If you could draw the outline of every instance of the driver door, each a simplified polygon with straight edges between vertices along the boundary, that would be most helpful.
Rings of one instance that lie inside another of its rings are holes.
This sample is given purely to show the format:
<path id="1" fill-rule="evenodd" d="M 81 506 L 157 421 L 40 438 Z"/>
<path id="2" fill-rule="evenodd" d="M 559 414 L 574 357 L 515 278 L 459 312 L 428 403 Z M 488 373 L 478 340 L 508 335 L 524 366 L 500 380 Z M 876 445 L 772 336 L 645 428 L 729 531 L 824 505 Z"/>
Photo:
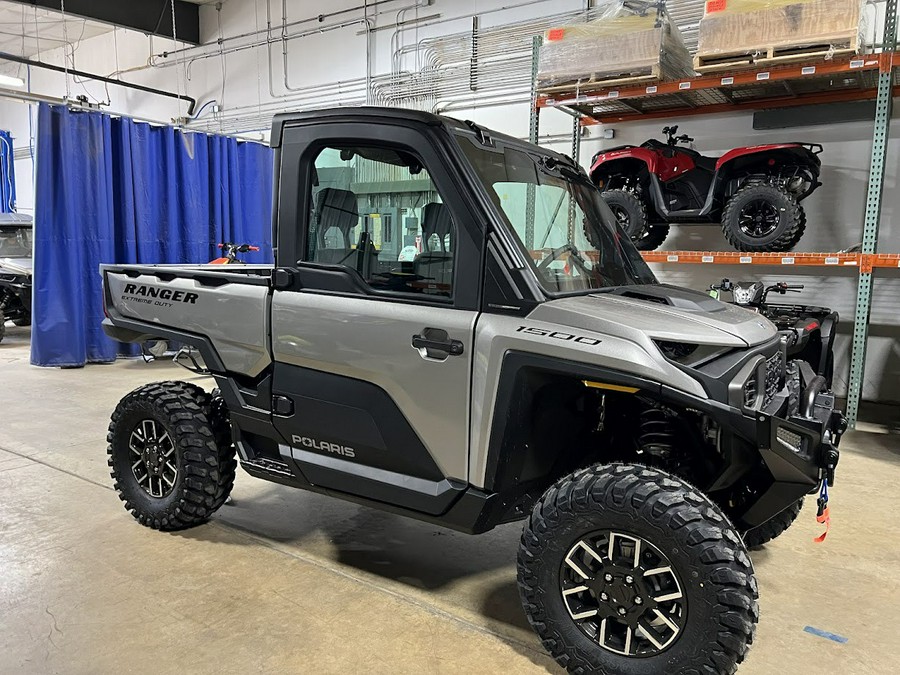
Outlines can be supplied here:
<path id="1" fill-rule="evenodd" d="M 287 227 L 300 235 L 294 238 L 290 285 L 274 291 L 272 302 L 274 424 L 288 445 L 282 448 L 310 483 L 431 514 L 444 513 L 467 484 L 470 386 L 482 234 L 469 219 L 439 157 L 415 130 L 399 127 L 382 130 L 375 142 L 370 127 L 347 123 L 309 130 L 287 128 L 283 140 L 281 195 L 288 180 L 299 186 L 297 204 L 279 204 L 279 233 Z M 399 212 L 390 233 L 369 226 L 388 208 Z M 396 252 L 416 246 L 415 259 Z"/>

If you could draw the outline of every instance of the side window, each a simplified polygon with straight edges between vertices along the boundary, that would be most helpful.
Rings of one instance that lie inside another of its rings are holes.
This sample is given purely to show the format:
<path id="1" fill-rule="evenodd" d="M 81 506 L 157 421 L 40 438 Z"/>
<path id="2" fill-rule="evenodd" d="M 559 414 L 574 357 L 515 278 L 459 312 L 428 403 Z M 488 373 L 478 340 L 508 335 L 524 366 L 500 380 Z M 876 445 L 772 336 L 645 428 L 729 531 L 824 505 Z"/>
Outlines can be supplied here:
<path id="1" fill-rule="evenodd" d="M 388 147 L 336 146 L 322 149 L 315 159 L 306 261 L 345 266 L 355 269 L 373 289 L 400 293 L 452 297 L 456 227 L 431 177 L 418 158 L 405 151 Z"/>

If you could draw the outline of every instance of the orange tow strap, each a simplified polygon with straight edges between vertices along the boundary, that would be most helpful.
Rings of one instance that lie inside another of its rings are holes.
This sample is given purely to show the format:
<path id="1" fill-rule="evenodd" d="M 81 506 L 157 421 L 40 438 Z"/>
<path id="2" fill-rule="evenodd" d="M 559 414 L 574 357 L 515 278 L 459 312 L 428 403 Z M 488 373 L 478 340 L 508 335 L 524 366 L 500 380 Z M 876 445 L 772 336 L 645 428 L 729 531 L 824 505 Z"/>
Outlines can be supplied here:
<path id="1" fill-rule="evenodd" d="M 821 515 L 818 515 L 816 519 L 818 523 L 825 525 L 825 531 L 820 535 L 814 538 L 814 543 L 821 543 L 825 540 L 830 529 L 830 511 L 828 506 L 825 507 Z"/>
<path id="2" fill-rule="evenodd" d="M 828 479 L 823 480 L 820 495 L 817 501 L 817 514 L 816 519 L 817 523 L 825 525 L 825 531 L 819 536 L 814 538 L 814 543 L 822 543 L 826 538 L 830 529 L 830 510 L 828 504 L 829 499 L 828 492 Z"/>

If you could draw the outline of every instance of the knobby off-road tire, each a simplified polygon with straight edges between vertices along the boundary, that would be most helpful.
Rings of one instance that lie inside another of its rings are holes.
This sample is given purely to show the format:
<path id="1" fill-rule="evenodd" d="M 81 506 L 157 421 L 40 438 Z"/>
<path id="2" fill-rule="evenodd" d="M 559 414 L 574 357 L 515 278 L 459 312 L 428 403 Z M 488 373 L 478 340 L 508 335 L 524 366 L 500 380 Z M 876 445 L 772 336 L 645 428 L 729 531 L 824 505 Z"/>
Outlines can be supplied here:
<path id="1" fill-rule="evenodd" d="M 13 325 L 20 327 L 26 327 L 31 325 L 32 322 L 30 314 L 28 316 L 13 320 Z"/>
<path id="2" fill-rule="evenodd" d="M 722 231 L 727 240 L 736 250 L 749 252 L 758 251 L 789 251 L 799 242 L 806 228 L 806 219 L 804 211 L 793 195 L 771 184 L 752 182 L 739 189 L 726 204 L 722 216 Z"/>
<path id="3" fill-rule="evenodd" d="M 639 250 L 654 250 L 662 244 L 668 235 L 670 229 L 668 224 L 648 224 L 646 205 L 640 197 L 629 191 L 619 190 L 610 190 L 602 193 L 602 197 L 612 211 L 617 220 Z"/>
<path id="4" fill-rule="evenodd" d="M 6 329 L 5 325 L 6 319 L 4 313 L 0 310 L 0 343 L 5 336 Z"/>
<path id="5" fill-rule="evenodd" d="M 734 673 L 750 647 L 758 618 L 758 594 L 752 564 L 738 533 L 717 506 L 687 483 L 664 472 L 636 465 L 614 464 L 583 469 L 556 482 L 537 503 L 525 525 L 518 557 L 519 591 L 530 623 L 554 658 L 571 673 L 614 675 L 721 675 Z M 627 609 L 629 621 L 637 621 L 630 643 L 618 613 Z M 622 570 L 623 557 L 635 556 L 640 564 L 630 573 Z M 653 631 L 657 646 L 646 639 L 641 621 Z M 677 632 L 653 612 L 654 607 L 678 628 Z M 631 656 L 613 652 L 615 648 L 634 651 Z M 650 612 L 655 621 L 647 624 L 648 616 L 639 612 Z"/>
<path id="6" fill-rule="evenodd" d="M 755 548 L 764 545 L 782 534 L 795 522 L 803 506 L 803 500 L 802 498 L 794 504 L 763 524 L 748 531 L 744 534 L 743 538 L 745 545 L 749 548 Z"/>
<path id="7" fill-rule="evenodd" d="M 120 401 L 112 416 L 108 433 L 108 461 L 115 487 L 127 510 L 142 524 L 153 529 L 174 530 L 188 528 L 206 521 L 224 502 L 233 484 L 235 471 L 234 450 L 231 444 L 220 445 L 221 432 L 216 431 L 210 396 L 195 384 L 168 381 L 145 385 L 131 392 Z"/>

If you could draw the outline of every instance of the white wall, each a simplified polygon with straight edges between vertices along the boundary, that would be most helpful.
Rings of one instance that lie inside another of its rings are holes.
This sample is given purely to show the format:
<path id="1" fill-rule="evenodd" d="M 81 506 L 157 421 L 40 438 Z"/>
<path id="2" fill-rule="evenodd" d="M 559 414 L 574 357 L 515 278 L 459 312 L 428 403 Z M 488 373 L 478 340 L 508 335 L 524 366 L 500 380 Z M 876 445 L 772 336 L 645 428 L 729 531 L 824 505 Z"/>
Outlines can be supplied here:
<path id="1" fill-rule="evenodd" d="M 272 45 L 274 97 L 270 95 L 266 48 L 246 48 L 223 59 L 219 57 L 192 60 L 187 57 L 216 50 L 215 44 L 182 57 L 156 60 L 169 66 L 147 67 L 149 54 L 173 49 L 171 40 L 153 39 L 122 29 L 80 43 L 74 55 L 78 69 L 108 74 L 117 68 L 128 71 L 121 78 L 160 88 L 186 91 L 202 103 L 215 98 L 222 107 L 221 128 L 247 132 L 248 136 L 262 137 L 272 111 L 341 102 L 362 102 L 365 93 L 351 82 L 366 77 L 366 40 L 360 23 L 288 42 L 290 84 L 304 90 L 294 95 L 284 90 L 280 42 Z M 872 130 L 872 123 L 854 123 L 754 133 L 750 114 L 723 115 L 615 125 L 616 140 L 599 142 L 599 128 L 592 127 L 582 145 L 582 159 L 585 163 L 605 144 L 637 143 L 656 135 L 663 124 L 678 123 L 683 131 L 696 138 L 696 149 L 712 155 L 734 146 L 790 139 L 824 143 L 822 188 L 805 203 L 809 225 L 798 251 L 834 251 L 860 242 Z M 401 8 L 414 4 L 414 0 L 400 0 L 374 7 L 376 29 L 371 35 L 370 74 L 375 77 L 391 74 L 395 49 L 415 45 L 419 40 L 471 30 L 473 12 L 489 12 L 480 18 L 480 29 L 583 8 L 584 0 L 550 0 L 513 3 L 508 0 L 437 0 L 401 15 L 404 20 L 435 15 L 431 27 L 410 28 L 397 36 L 392 26 Z M 880 273 L 875 286 L 869 358 L 864 390 L 864 397 L 900 401 L 900 274 Z M 803 300 L 835 307 L 846 320 L 839 341 L 838 388 L 846 376 L 848 331 L 855 304 L 855 278 L 851 271 L 818 270 L 795 279 L 807 285 Z M 226 0 L 219 15 L 213 4 L 201 7 L 201 26 L 204 42 L 214 42 L 221 35 L 228 37 L 266 27 L 266 1 Z M 490 92 L 490 86 L 468 96 L 472 108 L 454 110 L 452 116 L 472 119 L 492 128 L 524 138 L 528 132 L 528 104 L 523 102 L 497 107 L 475 108 Z M 183 115 L 186 107 L 176 101 L 110 86 L 111 110 L 164 121 Z M 880 251 L 900 251 L 897 185 L 900 129 L 895 125 L 888 159 Z M 751 270 L 721 267 L 667 266 L 656 270 L 664 281 L 702 288 L 718 277 L 745 278 Z M 677 227 L 664 248 L 716 250 L 727 246 L 716 227 Z M 360 5 L 362 0 L 287 0 L 289 22 Z M 545 143 L 568 153 L 571 121 L 565 114 L 550 110 L 542 113 L 541 130 Z M 20 147 L 28 144 L 28 106 L 0 100 L 0 126 L 12 130 Z M 64 76 L 32 69 L 32 90 L 50 96 L 66 95 Z M 26 158 L 16 162 L 20 209 L 27 211 L 33 202 L 28 186 L 31 161 Z M 106 88 L 100 83 L 69 84 L 72 96 L 83 92 L 92 98 L 106 100 Z M 359 11 L 293 28 L 300 32 L 362 17 Z M 271 0 L 275 36 L 280 35 L 281 2 Z M 208 111 L 196 126 L 216 131 L 220 123 Z M 406 71 L 418 68 L 414 55 L 405 56 L 400 65 Z M 41 56 L 60 63 L 60 51 Z M 764 279 L 783 279 L 776 269 Z M 227 43 L 223 47 L 250 44 L 247 40 Z M 337 82 L 349 82 L 339 90 L 327 86 Z M 522 92 L 527 91 L 527 71 L 522 77 Z"/>

